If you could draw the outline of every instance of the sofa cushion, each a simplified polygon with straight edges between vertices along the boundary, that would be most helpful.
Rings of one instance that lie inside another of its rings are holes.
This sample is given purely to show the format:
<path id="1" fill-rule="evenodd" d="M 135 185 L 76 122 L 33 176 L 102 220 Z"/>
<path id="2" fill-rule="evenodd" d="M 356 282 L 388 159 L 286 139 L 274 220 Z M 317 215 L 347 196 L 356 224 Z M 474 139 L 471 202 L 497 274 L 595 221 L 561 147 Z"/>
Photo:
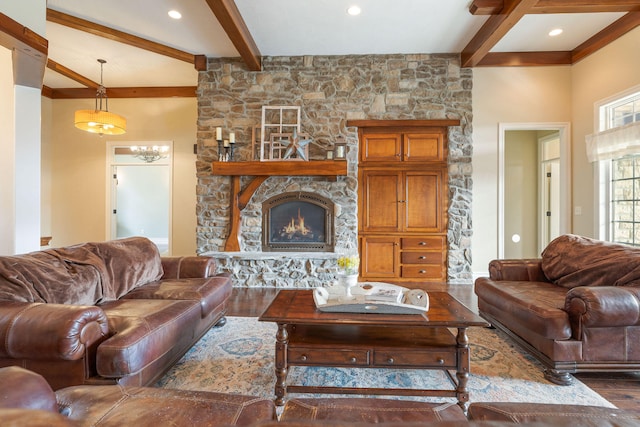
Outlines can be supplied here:
<path id="1" fill-rule="evenodd" d="M 201 318 L 201 306 L 197 301 L 142 300 L 122 299 L 100 305 L 108 317 L 110 337 L 99 345 L 97 350 L 96 361 L 96 370 L 101 376 L 109 378 L 118 378 L 138 373 L 145 368 L 166 359 L 172 360 L 180 356 L 194 340 L 194 333 Z"/>
<path id="2" fill-rule="evenodd" d="M 203 318 L 207 317 L 211 312 L 225 302 L 231 294 L 232 289 L 231 280 L 226 276 L 219 276 L 208 278 L 172 279 L 167 279 L 150 283 L 139 287 L 126 294 L 123 298 L 128 299 L 155 299 L 178 300 L 186 300 L 197 301 L 201 306 Z"/>
<path id="3" fill-rule="evenodd" d="M 466 421 L 466 417 L 460 406 L 454 403 L 432 403 L 416 401 L 369 398 L 297 398 L 287 401 L 280 419 L 282 421 L 320 420 L 324 421 L 363 422 L 374 424 L 393 422 Z"/>
<path id="4" fill-rule="evenodd" d="M 501 314 L 500 321 L 515 328 L 515 322 L 520 325 L 526 325 L 525 330 L 530 330 L 543 337 L 555 340 L 565 340 L 571 338 L 571 328 L 568 314 L 564 309 L 566 289 L 547 282 L 505 281 L 494 281 L 483 277 L 475 281 L 475 291 L 479 299 L 479 305 L 489 304 Z"/>
<path id="5" fill-rule="evenodd" d="M 158 280 L 162 277 L 163 273 L 160 254 L 156 245 L 149 239 L 142 237 L 133 237 L 103 242 L 92 243 L 93 250 L 103 261 L 104 273 L 106 277 L 103 300 L 113 300 L 118 299 L 136 287 Z"/>
<path id="6" fill-rule="evenodd" d="M 545 249 L 542 254 L 542 269 L 549 280 L 558 285 L 567 288 L 582 286 L 640 286 L 640 249 L 625 245 L 591 239 L 585 237 L 568 234 L 554 239 Z"/>
<path id="7" fill-rule="evenodd" d="M 470 405 L 468 409 L 469 420 L 484 421 L 502 421 L 520 424 L 542 421 L 554 425 L 560 425 L 591 426 L 595 427 L 610 426 L 637 425 L 640 421 L 640 411 L 632 410 L 622 410 L 613 408 L 583 405 L 573 405 L 530 403 L 493 402 L 475 402 Z"/>
<path id="8" fill-rule="evenodd" d="M 146 387 L 91 386 L 78 386 L 64 389 L 57 392 L 58 399 L 62 412 L 72 420 L 81 421 L 83 425 L 87 425 L 104 427 L 109 426 L 230 426 L 248 425 L 263 420 L 276 420 L 275 406 L 272 400 L 258 397 L 199 391 L 175 390 Z"/>
<path id="9" fill-rule="evenodd" d="M 50 250 L 21 255 L 0 257 L 0 300 L 34 303 L 49 303 L 83 305 L 92 305 L 103 298 L 103 292 L 100 270 L 94 265 L 101 262 L 97 256 L 89 251 L 83 246 L 77 246 L 73 251 L 73 256 L 63 256 L 58 250 Z"/>
<path id="10" fill-rule="evenodd" d="M 106 242 L 89 243 L 13 256 L 0 257 L 0 300 L 81 305 L 93 305 L 102 301 L 115 300 L 138 286 L 160 279 L 163 273 L 160 255 L 156 246 L 148 238 L 134 237 Z"/>

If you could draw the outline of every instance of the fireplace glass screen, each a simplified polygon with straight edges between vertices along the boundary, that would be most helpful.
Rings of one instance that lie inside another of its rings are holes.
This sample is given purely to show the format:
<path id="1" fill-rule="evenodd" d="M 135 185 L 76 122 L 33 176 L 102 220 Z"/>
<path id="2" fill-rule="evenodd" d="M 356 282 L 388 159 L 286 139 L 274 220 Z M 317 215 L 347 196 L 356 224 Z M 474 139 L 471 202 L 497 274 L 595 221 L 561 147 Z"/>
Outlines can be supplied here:
<path id="1" fill-rule="evenodd" d="M 263 251 L 333 251 L 333 203 L 323 197 L 307 193 L 286 193 L 267 200 L 263 205 Z"/>

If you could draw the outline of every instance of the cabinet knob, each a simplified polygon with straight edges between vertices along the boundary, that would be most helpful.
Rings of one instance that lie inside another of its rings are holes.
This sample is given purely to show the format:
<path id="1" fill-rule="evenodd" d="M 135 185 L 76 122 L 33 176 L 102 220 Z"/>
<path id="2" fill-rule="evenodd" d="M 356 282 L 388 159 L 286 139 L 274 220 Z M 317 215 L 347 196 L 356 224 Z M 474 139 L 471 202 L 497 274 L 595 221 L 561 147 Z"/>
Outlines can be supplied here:
<path id="1" fill-rule="evenodd" d="M 307 356 L 306 355 L 302 355 L 300 358 L 301 361 L 305 361 L 307 360 Z"/>
<path id="2" fill-rule="evenodd" d="M 426 270 L 420 270 L 419 273 L 421 274 L 425 274 L 426 272 Z"/>
<path id="3" fill-rule="evenodd" d="M 357 362 L 357 358 L 355 357 L 351 357 L 350 360 L 351 363 L 355 363 Z"/>
<path id="4" fill-rule="evenodd" d="M 393 357 L 389 357 L 387 360 L 388 364 L 394 364 L 395 361 L 394 361 Z"/>
<path id="5" fill-rule="evenodd" d="M 422 241 L 418 243 L 418 245 L 423 246 L 427 245 L 427 243 L 423 241 Z"/>
<path id="6" fill-rule="evenodd" d="M 419 259 L 424 260 L 422 259 L 426 259 L 426 256 L 419 256 Z"/>
<path id="7" fill-rule="evenodd" d="M 438 364 L 440 365 L 444 365 L 444 359 L 442 358 L 438 358 L 437 361 Z"/>

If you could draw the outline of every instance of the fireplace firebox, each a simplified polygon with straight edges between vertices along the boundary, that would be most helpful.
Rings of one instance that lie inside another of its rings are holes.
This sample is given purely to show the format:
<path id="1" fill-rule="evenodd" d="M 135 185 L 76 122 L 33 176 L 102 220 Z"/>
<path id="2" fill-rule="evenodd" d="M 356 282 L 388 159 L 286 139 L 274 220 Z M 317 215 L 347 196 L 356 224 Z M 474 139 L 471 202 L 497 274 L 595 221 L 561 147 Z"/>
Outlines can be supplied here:
<path id="1" fill-rule="evenodd" d="M 287 192 L 270 198 L 262 204 L 263 225 L 262 230 L 262 250 L 266 252 L 279 251 L 324 252 L 332 252 L 334 248 L 334 204 L 331 200 L 313 193 L 297 192 Z"/>

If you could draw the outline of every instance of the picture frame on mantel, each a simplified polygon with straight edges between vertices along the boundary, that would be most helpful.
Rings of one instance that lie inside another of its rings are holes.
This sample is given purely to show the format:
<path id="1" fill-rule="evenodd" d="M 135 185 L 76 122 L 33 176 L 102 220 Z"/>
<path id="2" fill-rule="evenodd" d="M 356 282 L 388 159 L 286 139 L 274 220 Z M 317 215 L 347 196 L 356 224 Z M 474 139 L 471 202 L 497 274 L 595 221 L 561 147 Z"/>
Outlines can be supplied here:
<path id="1" fill-rule="evenodd" d="M 339 138 L 334 145 L 334 151 L 333 158 L 336 160 L 346 160 L 347 150 L 347 146 L 346 142 L 343 138 Z"/>
<path id="2" fill-rule="evenodd" d="M 299 135 L 301 131 L 301 111 L 299 106 L 262 106 L 262 116 L 260 134 L 261 141 L 260 148 L 260 161 L 266 161 L 283 160 L 280 158 L 272 158 L 271 155 L 272 134 L 293 134 L 295 130 Z"/>

